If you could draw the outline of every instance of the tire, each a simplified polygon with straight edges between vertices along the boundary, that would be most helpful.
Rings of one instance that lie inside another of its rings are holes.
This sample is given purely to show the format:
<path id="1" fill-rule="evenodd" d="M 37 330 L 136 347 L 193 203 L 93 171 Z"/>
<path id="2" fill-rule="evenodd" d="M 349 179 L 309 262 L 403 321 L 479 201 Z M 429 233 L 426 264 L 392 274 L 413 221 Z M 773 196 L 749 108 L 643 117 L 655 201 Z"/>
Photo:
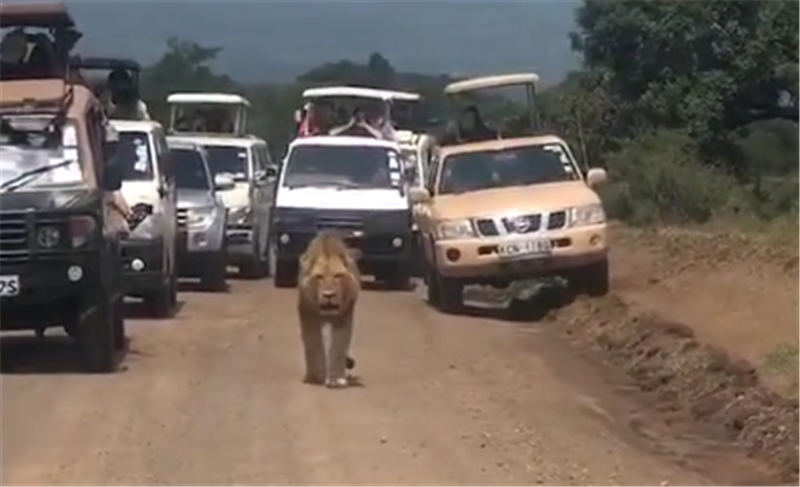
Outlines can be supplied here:
<path id="1" fill-rule="evenodd" d="M 156 318 L 162 319 L 171 317 L 177 302 L 177 279 L 174 272 L 167 278 L 167 282 L 162 284 L 158 290 L 144 298 L 145 305 L 149 310 L 151 315 Z"/>
<path id="2" fill-rule="evenodd" d="M 572 279 L 570 285 L 574 292 L 578 294 L 584 294 L 593 297 L 601 297 L 607 295 L 610 290 L 610 275 L 608 258 L 601 261 L 589 265 L 581 269 L 574 274 Z"/>
<path id="3" fill-rule="evenodd" d="M 384 276 L 387 286 L 392 290 L 405 291 L 410 289 L 411 285 L 411 270 L 408 268 L 410 263 L 404 262 L 400 262 L 389 272 Z"/>
<path id="4" fill-rule="evenodd" d="M 268 259 L 264 252 L 260 252 L 258 243 L 256 243 L 253 252 L 246 263 L 239 266 L 239 272 L 242 278 L 256 280 L 265 277 L 269 274 L 269 266 Z"/>
<path id="5" fill-rule="evenodd" d="M 116 345 L 115 330 L 113 307 L 110 303 L 94 303 L 94 309 L 83 317 L 83 321 L 78 326 L 77 341 L 81 360 L 86 372 L 93 373 L 112 373 L 117 370 L 118 362 L 118 349 Z"/>
<path id="6" fill-rule="evenodd" d="M 463 286 L 461 282 L 455 279 L 444 277 L 437 274 L 437 287 L 439 295 L 438 309 L 444 313 L 453 314 L 463 311 Z"/>
<path id="7" fill-rule="evenodd" d="M 215 256 L 201 277 L 200 281 L 203 288 L 213 292 L 221 292 L 227 290 L 227 282 L 226 278 L 227 268 L 226 253 L 222 250 L 221 253 Z"/>

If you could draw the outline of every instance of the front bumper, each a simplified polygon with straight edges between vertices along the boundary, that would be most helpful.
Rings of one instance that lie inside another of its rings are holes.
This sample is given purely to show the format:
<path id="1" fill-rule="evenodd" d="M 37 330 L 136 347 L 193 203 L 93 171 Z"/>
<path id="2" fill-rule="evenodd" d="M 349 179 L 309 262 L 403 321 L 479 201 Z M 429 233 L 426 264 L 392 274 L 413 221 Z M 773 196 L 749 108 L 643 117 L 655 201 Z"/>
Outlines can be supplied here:
<path id="1" fill-rule="evenodd" d="M 41 253 L 27 261 L 20 259 L 8 262 L 0 258 L 0 276 L 19 276 L 19 290 L 17 295 L 0 298 L 2 313 L 0 320 L 0 328 L 7 330 L 27 329 L 60 324 L 79 311 L 80 304 L 98 294 L 102 280 L 102 259 L 99 251 L 75 251 L 75 252 Z"/>
<path id="2" fill-rule="evenodd" d="M 250 257 L 254 254 L 255 244 L 255 233 L 253 227 L 249 225 L 228 225 L 225 230 L 225 235 L 227 252 L 233 261 L 235 261 Z"/>
<path id="3" fill-rule="evenodd" d="M 164 257 L 163 240 L 159 239 L 130 239 L 122 240 L 121 246 L 123 265 L 123 280 L 126 294 L 133 294 L 146 293 L 157 289 L 165 283 L 167 279 Z"/>
<path id="4" fill-rule="evenodd" d="M 437 241 L 434 245 L 436 268 L 441 275 L 466 281 L 483 282 L 488 279 L 497 278 L 520 279 L 562 274 L 574 269 L 607 259 L 608 245 L 605 225 L 567 229 L 532 235 L 521 235 L 487 238 L 477 238 L 458 240 Z M 498 246 L 533 238 L 545 238 L 551 240 L 552 252 L 546 255 L 501 258 L 497 253 Z M 455 249 L 459 255 L 457 259 L 452 259 Z"/>

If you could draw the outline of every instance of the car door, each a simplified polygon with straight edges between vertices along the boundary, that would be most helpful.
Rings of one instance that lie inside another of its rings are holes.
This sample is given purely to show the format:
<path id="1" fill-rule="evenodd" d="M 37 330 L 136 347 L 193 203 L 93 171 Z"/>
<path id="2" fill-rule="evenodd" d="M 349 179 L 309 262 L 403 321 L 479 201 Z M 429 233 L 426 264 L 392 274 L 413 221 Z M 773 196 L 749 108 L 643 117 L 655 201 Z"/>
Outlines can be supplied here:
<path id="1" fill-rule="evenodd" d="M 432 245 L 435 229 L 435 223 L 431 216 L 431 206 L 440 164 L 440 158 L 438 154 L 434 153 L 431 158 L 425 179 L 425 188 L 430 192 L 431 196 L 427 203 L 416 203 L 417 224 L 422 239 L 422 243 L 427 261 L 431 261 L 433 257 L 433 250 Z"/>
<path id="2" fill-rule="evenodd" d="M 167 161 L 168 147 L 163 129 L 159 127 L 154 130 L 152 135 L 155 149 L 154 170 L 159 192 L 160 203 L 163 210 L 162 220 L 165 252 L 165 262 L 169 262 L 170 270 L 174 269 L 174 261 L 177 226 L 177 192 L 174 179 L 171 175 L 171 171 L 166 167 Z"/>

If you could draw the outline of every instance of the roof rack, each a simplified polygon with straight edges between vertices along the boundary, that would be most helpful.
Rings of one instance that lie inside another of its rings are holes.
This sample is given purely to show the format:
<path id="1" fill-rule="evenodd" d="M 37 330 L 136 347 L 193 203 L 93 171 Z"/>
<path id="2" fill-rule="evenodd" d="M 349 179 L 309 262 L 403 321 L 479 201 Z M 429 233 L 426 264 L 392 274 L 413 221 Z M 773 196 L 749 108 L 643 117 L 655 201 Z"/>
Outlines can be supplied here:
<path id="1" fill-rule="evenodd" d="M 75 26 L 74 21 L 63 2 L 27 2 L 7 3 L 5 2 L 0 4 L 0 27 L 33 27 L 57 29 L 58 28 L 71 28 Z"/>

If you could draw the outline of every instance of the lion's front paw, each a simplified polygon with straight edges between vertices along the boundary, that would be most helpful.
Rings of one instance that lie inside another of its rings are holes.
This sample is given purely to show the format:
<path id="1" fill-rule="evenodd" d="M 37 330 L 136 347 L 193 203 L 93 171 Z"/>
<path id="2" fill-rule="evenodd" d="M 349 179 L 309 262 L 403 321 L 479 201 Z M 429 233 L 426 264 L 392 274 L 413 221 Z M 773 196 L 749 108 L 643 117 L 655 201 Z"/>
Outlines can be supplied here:
<path id="1" fill-rule="evenodd" d="M 325 385 L 329 388 L 346 388 L 349 384 L 348 380 L 344 377 L 333 379 L 329 379 Z"/>

